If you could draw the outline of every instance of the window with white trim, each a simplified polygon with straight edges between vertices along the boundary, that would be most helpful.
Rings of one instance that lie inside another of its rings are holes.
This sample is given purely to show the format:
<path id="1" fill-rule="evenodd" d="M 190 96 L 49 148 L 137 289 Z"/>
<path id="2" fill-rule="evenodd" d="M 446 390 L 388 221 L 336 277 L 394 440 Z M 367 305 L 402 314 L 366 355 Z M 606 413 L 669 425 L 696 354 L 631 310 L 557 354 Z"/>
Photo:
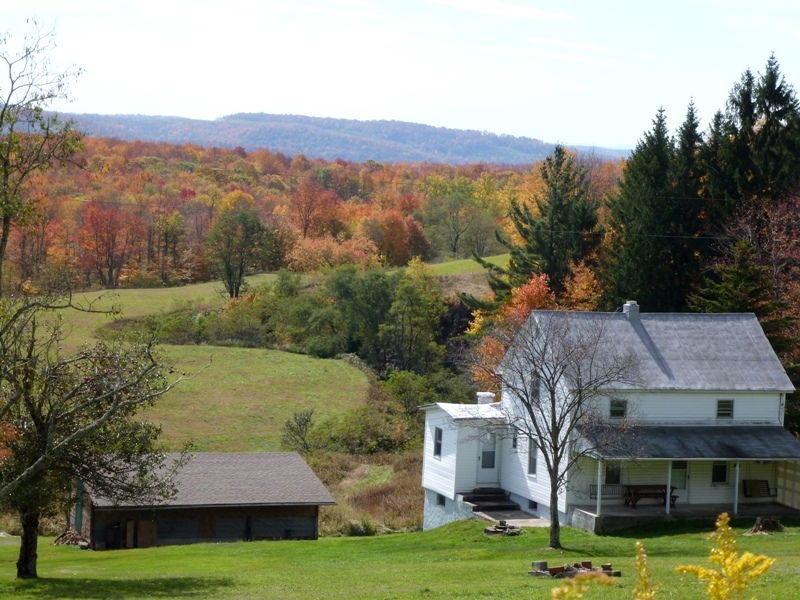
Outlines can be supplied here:
<path id="1" fill-rule="evenodd" d="M 711 478 L 712 484 L 724 484 L 728 483 L 728 466 L 727 462 L 723 461 L 715 461 L 712 465 L 712 469 Z"/>
<path id="2" fill-rule="evenodd" d="M 621 484 L 621 467 L 620 463 L 612 462 L 605 462 L 605 484 Z"/>
<path id="3" fill-rule="evenodd" d="M 730 399 L 717 399 L 717 406 L 716 419 L 732 419 L 734 412 L 734 400 Z"/>
<path id="4" fill-rule="evenodd" d="M 610 410 L 609 415 L 610 419 L 615 420 L 621 420 L 625 418 L 627 413 L 627 400 L 615 399 L 610 399 Z"/>
<path id="5" fill-rule="evenodd" d="M 537 471 L 538 455 L 538 446 L 533 438 L 529 438 L 528 443 L 528 474 L 535 475 Z"/>
<path id="6" fill-rule="evenodd" d="M 441 457 L 442 451 L 443 429 L 439 427 L 435 427 L 434 432 L 433 452 L 433 456 L 439 458 Z"/>

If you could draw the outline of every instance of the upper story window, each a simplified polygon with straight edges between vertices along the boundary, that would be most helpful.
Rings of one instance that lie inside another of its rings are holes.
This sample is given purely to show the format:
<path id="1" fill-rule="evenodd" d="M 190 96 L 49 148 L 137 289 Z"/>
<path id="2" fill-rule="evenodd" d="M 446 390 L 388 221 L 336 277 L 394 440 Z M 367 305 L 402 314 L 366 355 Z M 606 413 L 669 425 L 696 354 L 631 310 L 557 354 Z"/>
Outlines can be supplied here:
<path id="1" fill-rule="evenodd" d="M 518 448 L 518 434 L 516 430 L 515 429 L 512 433 L 511 444 L 512 449 L 516 451 Z"/>
<path id="2" fill-rule="evenodd" d="M 433 453 L 434 457 L 440 458 L 442 453 L 442 448 L 443 430 L 439 427 L 434 428 L 434 434 Z"/>
<path id="3" fill-rule="evenodd" d="M 609 418 L 616 420 L 620 420 L 625 418 L 627 414 L 627 400 L 613 399 L 610 402 L 610 409 Z"/>
<path id="4" fill-rule="evenodd" d="M 717 402 L 717 406 L 716 419 L 732 419 L 734 411 L 734 401 L 731 399 L 718 399 Z"/>

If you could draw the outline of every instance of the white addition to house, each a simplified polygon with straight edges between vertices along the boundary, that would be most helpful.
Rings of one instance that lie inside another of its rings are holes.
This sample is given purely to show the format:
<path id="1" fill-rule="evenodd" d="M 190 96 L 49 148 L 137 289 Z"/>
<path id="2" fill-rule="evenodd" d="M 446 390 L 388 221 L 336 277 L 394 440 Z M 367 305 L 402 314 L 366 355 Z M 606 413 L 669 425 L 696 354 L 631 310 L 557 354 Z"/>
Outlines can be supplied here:
<path id="1" fill-rule="evenodd" d="M 601 324 L 609 347 L 626 348 L 637 361 L 639 376 L 637 385 L 615 386 L 614 393 L 593 395 L 589 403 L 612 424 L 624 421 L 632 425 L 628 433 L 635 436 L 635 453 L 605 448 L 585 452 L 568 473 L 558 493 L 559 521 L 600 533 L 623 525 L 646 511 L 675 516 L 694 508 L 720 508 L 734 515 L 751 505 L 769 503 L 800 509 L 800 443 L 783 426 L 786 396 L 795 390 L 754 314 L 640 313 L 636 302 L 630 301 L 617 313 L 533 311 L 521 335 L 536 336 L 545 324 L 559 318 L 580 326 Z M 478 404 L 435 403 L 419 408 L 426 414 L 422 484 L 425 494 L 424 530 L 473 516 L 473 505 L 468 501 L 476 489 L 488 488 L 503 493 L 523 511 L 549 518 L 551 483 L 535 440 L 521 433 L 525 428 L 512 427 L 515 402 L 513 386 L 505 386 L 498 402 L 491 393 L 478 393 Z M 579 427 L 573 429 L 569 442 L 574 454 L 587 446 Z M 563 394 L 575 393 L 567 381 Z"/>

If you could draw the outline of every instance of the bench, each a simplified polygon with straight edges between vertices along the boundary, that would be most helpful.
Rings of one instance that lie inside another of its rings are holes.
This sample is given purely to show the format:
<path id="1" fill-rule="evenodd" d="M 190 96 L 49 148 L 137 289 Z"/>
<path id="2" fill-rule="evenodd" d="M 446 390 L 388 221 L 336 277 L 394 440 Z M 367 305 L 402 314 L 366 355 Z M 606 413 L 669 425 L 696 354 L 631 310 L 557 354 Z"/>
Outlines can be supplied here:
<path id="1" fill-rule="evenodd" d="M 760 498 L 777 497 L 777 488 L 773 488 L 769 486 L 769 480 L 764 480 L 748 479 L 742 481 L 743 485 L 743 493 L 745 497 L 752 498 Z"/>
<path id="2" fill-rule="evenodd" d="M 602 498 L 616 498 L 624 496 L 624 486 L 620 484 L 603 484 L 601 487 L 601 492 Z M 590 495 L 591 499 L 597 499 L 597 485 L 592 483 L 589 487 Z"/>
<path id="3" fill-rule="evenodd" d="M 624 504 L 630 506 L 635 509 L 639 501 L 643 499 L 656 499 L 661 501 L 661 503 L 666 504 L 667 493 L 665 484 L 638 484 L 634 485 L 625 485 L 625 499 Z M 669 497 L 670 503 L 670 507 L 674 508 L 678 496 L 673 492 L 678 488 L 671 486 Z"/>

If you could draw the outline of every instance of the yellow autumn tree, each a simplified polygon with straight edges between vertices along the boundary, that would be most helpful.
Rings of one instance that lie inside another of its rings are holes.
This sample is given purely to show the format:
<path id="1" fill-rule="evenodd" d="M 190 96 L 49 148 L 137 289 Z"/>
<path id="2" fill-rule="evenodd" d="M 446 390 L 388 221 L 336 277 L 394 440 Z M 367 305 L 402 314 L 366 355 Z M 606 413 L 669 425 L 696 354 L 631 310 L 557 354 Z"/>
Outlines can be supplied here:
<path id="1" fill-rule="evenodd" d="M 677 568 L 678 573 L 694 574 L 699 580 L 705 582 L 707 596 L 712 600 L 744 600 L 747 587 L 754 580 L 762 576 L 776 562 L 772 558 L 762 555 L 755 555 L 749 552 L 739 553 L 735 533 L 729 524 L 729 515 L 723 512 L 716 521 L 716 531 L 710 535 L 709 539 L 715 542 L 716 546 L 711 548 L 709 560 L 717 569 L 694 565 L 682 565 Z"/>

